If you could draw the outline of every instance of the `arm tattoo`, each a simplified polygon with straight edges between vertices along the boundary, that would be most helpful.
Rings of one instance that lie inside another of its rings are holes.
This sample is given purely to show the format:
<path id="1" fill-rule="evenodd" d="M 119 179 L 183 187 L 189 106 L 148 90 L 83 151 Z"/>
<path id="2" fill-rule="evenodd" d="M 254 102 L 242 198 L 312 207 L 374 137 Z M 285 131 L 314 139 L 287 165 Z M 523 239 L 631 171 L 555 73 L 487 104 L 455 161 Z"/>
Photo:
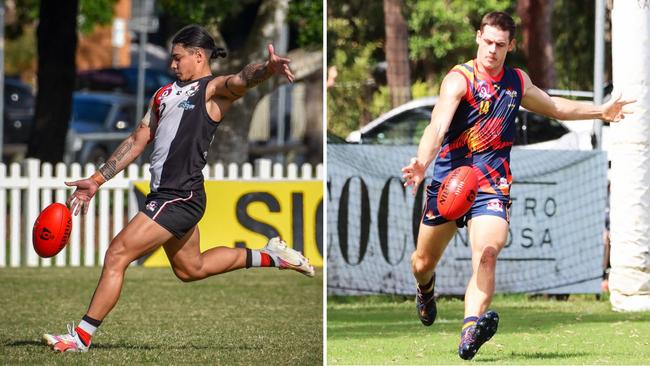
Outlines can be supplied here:
<path id="1" fill-rule="evenodd" d="M 117 170 L 116 161 L 112 159 L 108 161 L 99 169 L 100 174 L 104 177 L 107 182 L 109 180 L 117 174 Z"/>
<path id="2" fill-rule="evenodd" d="M 118 163 L 122 161 L 122 160 L 133 147 L 133 141 L 127 140 L 122 143 L 109 159 L 99 170 L 100 173 L 105 179 L 107 181 L 114 177 L 121 169 L 118 170 Z"/>
<path id="3" fill-rule="evenodd" d="M 271 70 L 266 66 L 262 64 L 250 64 L 245 66 L 241 73 L 244 80 L 248 88 L 254 87 L 261 83 L 269 78 L 272 74 Z"/>

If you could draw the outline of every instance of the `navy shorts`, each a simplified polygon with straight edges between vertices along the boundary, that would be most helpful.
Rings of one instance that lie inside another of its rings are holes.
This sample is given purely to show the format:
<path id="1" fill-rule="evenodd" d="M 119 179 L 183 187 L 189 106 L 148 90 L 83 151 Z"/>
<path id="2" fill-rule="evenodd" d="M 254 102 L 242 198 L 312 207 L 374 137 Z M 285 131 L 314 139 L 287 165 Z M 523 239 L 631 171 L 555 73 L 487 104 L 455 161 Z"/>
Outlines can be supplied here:
<path id="1" fill-rule="evenodd" d="M 509 222 L 509 212 L 511 201 L 508 196 L 499 195 L 491 193 L 479 192 L 475 200 L 469 211 L 463 216 L 456 220 L 456 226 L 460 228 L 465 226 L 467 222 L 473 217 L 484 215 L 498 216 Z M 441 183 L 433 180 L 432 183 L 426 187 L 426 197 L 422 221 L 425 225 L 432 226 L 440 225 L 450 221 L 441 216 L 438 210 L 437 203 L 437 195 Z"/>
<path id="2" fill-rule="evenodd" d="M 206 205 L 206 198 L 205 191 L 201 190 L 189 191 L 165 190 L 161 190 L 156 192 L 152 192 L 147 195 L 144 207 L 141 211 L 157 223 L 163 227 L 179 239 L 189 232 L 195 226 L 196 226 L 204 214 Z"/>

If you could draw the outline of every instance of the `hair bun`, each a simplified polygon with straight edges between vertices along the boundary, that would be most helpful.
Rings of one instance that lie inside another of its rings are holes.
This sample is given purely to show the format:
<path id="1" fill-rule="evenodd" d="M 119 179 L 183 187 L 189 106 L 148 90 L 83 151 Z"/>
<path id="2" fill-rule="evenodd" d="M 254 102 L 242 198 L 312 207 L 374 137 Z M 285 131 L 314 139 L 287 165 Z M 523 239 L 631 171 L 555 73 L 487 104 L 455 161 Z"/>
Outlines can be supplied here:
<path id="1" fill-rule="evenodd" d="M 215 59 L 220 58 L 218 57 L 225 58 L 227 55 L 227 51 L 223 48 L 219 47 L 215 47 L 217 48 L 214 48 L 210 57 L 211 59 Z"/>

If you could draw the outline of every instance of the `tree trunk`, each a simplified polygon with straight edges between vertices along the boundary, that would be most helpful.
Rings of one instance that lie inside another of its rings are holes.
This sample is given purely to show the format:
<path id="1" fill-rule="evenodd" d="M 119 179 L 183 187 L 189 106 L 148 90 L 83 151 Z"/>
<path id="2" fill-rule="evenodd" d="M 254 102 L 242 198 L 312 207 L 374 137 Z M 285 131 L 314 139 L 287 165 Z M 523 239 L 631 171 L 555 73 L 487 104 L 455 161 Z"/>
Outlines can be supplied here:
<path id="1" fill-rule="evenodd" d="M 532 81 L 535 85 L 543 89 L 552 88 L 556 82 L 556 78 L 554 66 L 554 57 L 551 26 L 553 6 L 554 0 L 518 0 L 517 11 L 522 21 L 522 33 L 523 39 L 521 47 L 527 59 L 528 71 Z"/>
<path id="2" fill-rule="evenodd" d="M 38 91 L 36 99 L 35 117 L 28 149 L 27 156 L 39 159 L 46 162 L 55 163 L 63 160 L 65 141 L 71 113 L 72 95 L 75 82 L 75 54 L 77 43 L 77 26 L 78 0 L 46 1 L 42 0 L 40 4 L 40 14 L 37 32 L 38 42 Z"/>
<path id="3" fill-rule="evenodd" d="M 233 162 L 238 163 L 246 162 L 248 158 L 248 136 L 251 120 L 255 106 L 264 95 L 272 91 L 277 86 L 278 78 L 273 77 L 267 81 L 247 91 L 245 95 L 233 104 L 217 130 L 214 141 L 211 146 L 208 159 L 210 162 L 221 161 L 227 163 Z M 275 41 L 288 12 L 288 0 L 264 0 L 260 6 L 252 29 L 244 47 L 233 55 L 228 66 L 229 72 L 237 73 L 246 65 L 253 62 L 264 62 L 268 56 L 266 45 Z"/>
<path id="4" fill-rule="evenodd" d="M 410 77 L 408 51 L 408 31 L 406 22 L 401 12 L 403 5 L 402 0 L 384 0 L 385 35 L 386 37 L 385 52 L 387 63 L 387 78 L 391 99 L 392 108 L 400 105 L 411 99 L 410 88 Z"/>

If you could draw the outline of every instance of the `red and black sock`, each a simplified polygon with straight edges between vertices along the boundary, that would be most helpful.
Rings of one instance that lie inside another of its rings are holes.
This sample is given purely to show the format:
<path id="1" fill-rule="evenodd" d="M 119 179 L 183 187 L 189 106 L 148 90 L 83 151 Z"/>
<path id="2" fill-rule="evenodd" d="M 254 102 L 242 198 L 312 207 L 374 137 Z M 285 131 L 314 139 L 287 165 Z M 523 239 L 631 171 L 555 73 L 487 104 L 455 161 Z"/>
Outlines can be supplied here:
<path id="1" fill-rule="evenodd" d="M 257 267 L 276 267 L 280 264 L 274 257 L 267 253 L 262 251 L 257 250 L 253 250 L 246 248 L 246 268 Z"/>
<path id="2" fill-rule="evenodd" d="M 75 329 L 75 333 L 76 332 L 80 341 L 87 347 L 90 345 L 92 337 L 99 326 L 101 325 L 102 321 L 94 319 L 85 314 L 79 324 Z"/>

